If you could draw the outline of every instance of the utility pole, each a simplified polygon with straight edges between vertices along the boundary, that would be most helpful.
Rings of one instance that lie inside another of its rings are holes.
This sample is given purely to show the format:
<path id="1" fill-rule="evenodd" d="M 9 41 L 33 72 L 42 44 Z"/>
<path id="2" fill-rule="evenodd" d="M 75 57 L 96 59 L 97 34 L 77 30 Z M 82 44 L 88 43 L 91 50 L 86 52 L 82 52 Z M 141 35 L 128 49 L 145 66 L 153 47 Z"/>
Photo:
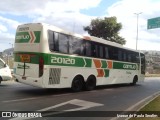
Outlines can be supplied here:
<path id="1" fill-rule="evenodd" d="M 133 13 L 136 14 L 137 18 L 137 28 L 136 41 L 136 50 L 137 50 L 138 38 L 138 25 L 139 15 L 143 13 L 141 12 L 137 13 Z"/>

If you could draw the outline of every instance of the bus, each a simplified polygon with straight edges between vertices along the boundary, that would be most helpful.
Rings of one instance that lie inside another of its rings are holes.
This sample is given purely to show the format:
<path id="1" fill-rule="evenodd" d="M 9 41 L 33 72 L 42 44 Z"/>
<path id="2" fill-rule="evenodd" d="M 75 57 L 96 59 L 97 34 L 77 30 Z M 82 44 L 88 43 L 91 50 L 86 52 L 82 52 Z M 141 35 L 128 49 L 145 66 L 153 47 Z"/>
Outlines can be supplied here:
<path id="1" fill-rule="evenodd" d="M 75 91 L 88 90 L 93 90 L 96 86 L 103 85 L 118 84 L 127 83 L 135 85 L 137 82 L 141 82 L 144 80 L 145 70 L 145 55 L 141 52 L 126 48 L 121 45 L 117 43 L 112 42 L 99 38 L 91 36 L 84 36 L 66 31 L 57 27 L 50 25 L 42 23 L 29 23 L 27 24 L 19 25 L 16 31 L 14 53 L 14 72 L 15 80 L 22 83 L 35 86 L 42 88 L 71 88 Z"/>

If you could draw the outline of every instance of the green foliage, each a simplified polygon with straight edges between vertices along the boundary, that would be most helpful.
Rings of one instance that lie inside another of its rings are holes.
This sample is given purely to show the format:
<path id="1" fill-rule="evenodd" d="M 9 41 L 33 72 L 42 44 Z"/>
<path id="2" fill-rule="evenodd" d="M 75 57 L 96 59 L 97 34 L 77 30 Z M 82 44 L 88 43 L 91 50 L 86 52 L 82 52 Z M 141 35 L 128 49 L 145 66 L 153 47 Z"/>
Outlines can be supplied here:
<path id="1" fill-rule="evenodd" d="M 116 17 L 106 17 L 103 19 L 97 18 L 92 20 L 89 26 L 84 27 L 84 30 L 88 32 L 91 36 L 95 36 L 101 38 L 114 42 L 116 42 L 123 45 L 126 43 L 126 40 L 120 36 L 118 34 L 121 29 L 122 29 L 122 25 L 121 23 L 117 23 L 117 21 Z"/>
<path id="2" fill-rule="evenodd" d="M 157 116 L 155 117 L 133 117 L 128 120 L 160 120 L 160 118 L 159 118 L 157 113 L 160 111 L 160 96 L 159 96 L 150 102 L 139 111 L 136 113 L 138 115 L 139 114 L 140 116 L 142 111 L 144 116 L 145 115 L 146 116 L 147 112 L 149 112 L 149 115 L 153 115 Z"/>

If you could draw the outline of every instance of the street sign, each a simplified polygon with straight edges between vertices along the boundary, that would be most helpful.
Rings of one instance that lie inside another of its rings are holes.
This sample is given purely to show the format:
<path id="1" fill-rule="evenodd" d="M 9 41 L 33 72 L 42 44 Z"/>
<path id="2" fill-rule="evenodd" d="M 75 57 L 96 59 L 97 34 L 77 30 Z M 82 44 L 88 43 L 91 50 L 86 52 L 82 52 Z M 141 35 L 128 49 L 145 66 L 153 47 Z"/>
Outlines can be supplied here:
<path id="1" fill-rule="evenodd" d="M 149 29 L 160 28 L 160 17 L 156 17 L 158 18 L 154 18 L 148 19 L 147 24 L 147 29 Z"/>

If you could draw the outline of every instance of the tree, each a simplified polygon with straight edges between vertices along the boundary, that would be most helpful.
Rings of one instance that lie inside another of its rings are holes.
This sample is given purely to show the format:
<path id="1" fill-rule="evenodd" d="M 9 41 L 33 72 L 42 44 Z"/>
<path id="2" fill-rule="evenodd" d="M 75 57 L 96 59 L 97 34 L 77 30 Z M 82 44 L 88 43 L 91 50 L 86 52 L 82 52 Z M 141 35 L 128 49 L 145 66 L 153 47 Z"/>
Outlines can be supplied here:
<path id="1" fill-rule="evenodd" d="M 97 18 L 92 20 L 89 26 L 84 27 L 84 30 L 88 32 L 91 36 L 95 36 L 101 38 L 114 42 L 124 45 L 126 42 L 126 40 L 120 36 L 118 35 L 120 30 L 122 29 L 122 25 L 121 23 L 117 23 L 117 18 L 115 17 L 106 17 L 103 19 Z"/>

